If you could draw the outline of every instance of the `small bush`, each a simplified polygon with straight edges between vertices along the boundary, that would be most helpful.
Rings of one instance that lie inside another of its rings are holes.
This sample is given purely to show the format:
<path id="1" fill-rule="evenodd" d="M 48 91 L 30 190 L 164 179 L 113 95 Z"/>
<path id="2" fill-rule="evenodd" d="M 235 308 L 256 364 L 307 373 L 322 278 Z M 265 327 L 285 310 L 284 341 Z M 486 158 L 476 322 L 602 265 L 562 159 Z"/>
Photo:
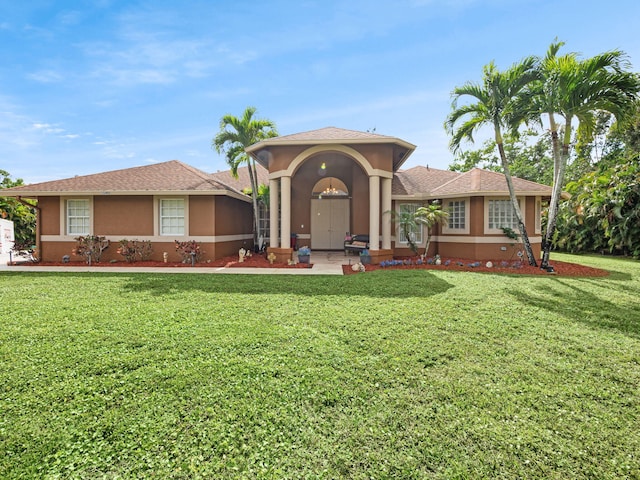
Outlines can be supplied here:
<path id="1" fill-rule="evenodd" d="M 88 235 L 86 236 L 80 236 L 75 238 L 77 245 L 72 251 L 73 255 L 82 256 L 86 258 L 89 265 L 93 262 L 99 262 L 103 251 L 109 247 L 110 241 L 103 236 Z"/>
<path id="2" fill-rule="evenodd" d="M 176 250 L 180 255 L 183 263 L 191 263 L 192 259 L 196 262 L 200 262 L 203 252 L 200 243 L 194 240 L 190 240 L 182 242 L 175 240 L 175 246 Z"/>
<path id="3" fill-rule="evenodd" d="M 124 256 L 127 262 L 132 263 L 139 259 L 142 261 L 148 260 L 153 252 L 151 241 L 141 241 L 136 239 L 132 240 L 123 239 L 119 241 L 120 246 L 117 251 L 120 255 Z"/>

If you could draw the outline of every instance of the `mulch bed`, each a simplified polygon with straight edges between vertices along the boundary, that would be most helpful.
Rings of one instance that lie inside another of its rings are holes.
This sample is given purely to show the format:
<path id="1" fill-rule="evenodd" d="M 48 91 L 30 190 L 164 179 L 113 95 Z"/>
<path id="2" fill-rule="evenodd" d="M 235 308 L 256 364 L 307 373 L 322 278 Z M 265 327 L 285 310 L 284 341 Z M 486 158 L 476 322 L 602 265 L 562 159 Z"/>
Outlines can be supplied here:
<path id="1" fill-rule="evenodd" d="M 393 266 L 365 265 L 365 273 L 378 270 L 406 270 L 410 269 L 431 270 L 466 271 L 511 274 L 540 275 L 552 275 L 538 267 L 529 266 L 525 263 L 511 262 L 504 266 L 498 261 L 494 261 L 492 267 L 487 267 L 485 262 L 476 262 L 467 259 L 449 258 L 442 258 L 442 265 L 428 264 L 416 265 L 417 258 L 403 259 L 412 261 L 410 265 L 397 265 Z M 313 265 L 299 263 L 294 265 L 288 265 L 279 263 L 270 264 L 264 254 L 255 254 L 240 263 L 237 256 L 230 256 L 215 261 L 198 263 L 193 267 L 188 263 L 149 261 L 128 263 L 124 261 L 94 263 L 92 267 L 171 267 L 194 268 L 202 267 L 281 268 L 287 269 L 304 268 L 311 268 Z M 553 275 L 575 277 L 601 277 L 609 275 L 608 271 L 572 263 L 554 261 L 550 262 L 556 271 Z M 86 262 L 72 261 L 68 263 L 56 262 L 25 263 L 21 265 L 62 266 L 85 266 Z M 343 265 L 343 271 L 345 275 L 360 273 L 352 271 L 352 265 Z M 443 265 L 448 261 L 449 265 Z"/>
<path id="2" fill-rule="evenodd" d="M 602 277 L 610 275 L 608 271 L 582 265 L 572 263 L 557 261 L 550 262 L 556 272 L 550 273 L 537 267 L 530 266 L 526 263 L 514 262 L 510 262 L 506 265 L 499 261 L 493 261 L 491 267 L 487 267 L 487 261 L 477 262 L 468 259 L 450 258 L 442 258 L 443 263 L 448 261 L 448 265 L 440 264 L 442 265 L 428 264 L 416 265 L 417 258 L 402 260 L 410 260 L 412 264 L 406 265 L 388 266 L 384 267 L 379 265 L 365 265 L 365 272 L 380 270 L 412 270 L 416 269 L 427 270 L 466 271 L 494 273 L 534 275 L 554 275 L 566 277 Z M 344 265 L 343 268 L 344 275 L 356 274 L 361 272 L 353 271 L 352 266 Z"/>
<path id="3" fill-rule="evenodd" d="M 270 264 L 265 254 L 255 254 L 249 257 L 245 257 L 243 264 L 239 262 L 238 256 L 231 256 L 208 262 L 199 262 L 192 266 L 191 263 L 169 262 L 165 263 L 160 261 L 138 261 L 129 263 L 123 260 L 113 262 L 109 261 L 96 263 L 92 263 L 91 267 L 129 267 L 133 268 L 146 267 L 170 267 L 177 268 L 220 267 L 261 268 L 311 268 L 313 264 L 307 264 L 299 263 L 294 265 L 290 265 L 279 263 Z M 21 263 L 21 265 L 53 266 L 87 266 L 87 263 L 83 261 L 71 261 L 67 263 L 59 262 L 45 262 L 33 263 L 31 262 Z"/>

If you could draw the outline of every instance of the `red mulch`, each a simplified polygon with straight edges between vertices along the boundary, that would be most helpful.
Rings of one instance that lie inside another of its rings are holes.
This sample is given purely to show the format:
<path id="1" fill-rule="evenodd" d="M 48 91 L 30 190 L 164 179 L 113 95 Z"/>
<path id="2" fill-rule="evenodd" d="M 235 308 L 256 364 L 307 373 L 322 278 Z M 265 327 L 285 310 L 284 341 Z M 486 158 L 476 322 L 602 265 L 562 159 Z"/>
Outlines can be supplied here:
<path id="1" fill-rule="evenodd" d="M 440 265 L 430 264 L 415 265 L 415 259 L 411 259 L 413 264 L 383 267 L 379 265 L 366 265 L 366 272 L 378 270 L 403 270 L 412 269 L 433 270 L 466 271 L 513 274 L 538 275 L 551 275 L 538 267 L 532 267 L 524 263 L 509 262 L 509 266 L 501 266 L 501 261 L 493 261 L 493 268 L 486 267 L 486 261 L 476 262 L 467 259 L 443 258 L 442 263 L 449 261 L 449 265 Z M 195 267 L 232 267 L 265 268 L 311 268 L 312 265 L 299 263 L 295 265 L 277 264 L 279 263 L 270 264 L 264 254 L 255 254 L 240 263 L 237 256 L 232 256 L 209 262 L 196 263 Z M 601 277 L 609 275 L 608 271 L 572 263 L 553 261 L 551 263 L 555 270 L 555 275 L 577 277 Z M 192 268 L 190 263 L 185 263 L 150 261 L 129 263 L 123 261 L 107 262 L 95 263 L 91 266 L 98 267 L 177 267 Z M 68 263 L 56 262 L 25 263 L 21 265 L 59 266 L 85 266 L 86 262 L 72 261 Z M 343 271 L 345 275 L 360 273 L 352 271 L 352 265 L 343 265 Z M 473 263 L 480 263 L 476 266 L 469 266 Z"/>
<path id="2" fill-rule="evenodd" d="M 601 277 L 610 275 L 608 271 L 582 265 L 557 261 L 550 262 L 556 272 L 552 274 L 537 267 L 530 266 L 525 263 L 513 262 L 508 262 L 508 265 L 504 265 L 501 261 L 492 261 L 493 266 L 487 267 L 487 261 L 480 262 L 476 262 L 472 260 L 452 258 L 443 258 L 442 263 L 449 261 L 449 265 L 440 264 L 442 265 L 429 264 L 415 265 L 415 257 L 410 265 L 403 265 L 383 267 L 379 265 L 365 265 L 366 272 L 378 270 L 407 270 L 411 269 L 461 271 L 513 274 L 538 275 L 552 275 L 576 277 Z M 343 268 L 344 275 L 360 273 L 352 271 L 352 266 L 344 265 Z"/>
<path id="3" fill-rule="evenodd" d="M 290 265 L 279 263 L 270 264 L 264 254 L 255 254 L 249 257 L 245 257 L 243 264 L 239 262 L 238 256 L 231 256 L 213 261 L 196 263 L 193 267 L 221 267 L 266 268 L 311 268 L 313 264 L 305 264 L 299 263 L 294 265 Z M 130 267 L 134 268 L 141 267 L 179 267 L 192 268 L 191 263 L 168 262 L 166 263 L 159 261 L 138 261 L 130 263 L 123 260 L 114 262 L 109 261 L 105 262 L 93 263 L 91 267 Z M 57 266 L 87 266 L 86 262 L 73 260 L 68 263 L 54 262 L 25 263 L 20 265 Z"/>

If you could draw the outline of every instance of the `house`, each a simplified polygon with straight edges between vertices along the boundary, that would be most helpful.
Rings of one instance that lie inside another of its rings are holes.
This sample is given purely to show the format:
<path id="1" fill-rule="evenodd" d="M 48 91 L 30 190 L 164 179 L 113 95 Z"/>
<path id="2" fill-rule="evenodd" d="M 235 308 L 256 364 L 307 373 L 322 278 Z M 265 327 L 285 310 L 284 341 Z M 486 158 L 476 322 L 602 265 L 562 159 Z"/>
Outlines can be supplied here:
<path id="1" fill-rule="evenodd" d="M 89 234 L 103 236 L 114 242 L 124 239 L 151 240 L 154 251 L 152 259 L 162 261 L 164 252 L 169 253 L 168 261 L 179 261 L 180 257 L 175 248 L 175 241 L 193 240 L 201 242 L 204 258 L 213 259 L 235 254 L 242 247 L 250 248 L 252 244 L 252 210 L 251 199 L 239 191 L 218 181 L 211 175 L 175 160 L 162 163 L 16 187 L 3 191 L 3 195 L 37 199 L 37 213 L 36 244 L 39 257 L 44 261 L 58 261 L 65 255 L 69 255 L 76 244 L 75 237 Z M 122 259 L 114 247 L 106 249 L 101 260 Z"/>
<path id="2" fill-rule="evenodd" d="M 476 169 L 460 173 L 420 166 L 404 170 L 400 168 L 417 147 L 398 138 L 371 133 L 328 127 L 323 129 L 266 139 L 246 149 L 257 162 L 260 182 L 269 184 L 270 210 L 261 212 L 269 249 L 282 263 L 293 256 L 292 237 L 316 250 L 343 250 L 345 233 L 369 235 L 371 259 L 375 262 L 410 253 L 407 241 L 391 222 L 390 210 L 411 211 L 436 199 L 450 212 L 448 225 L 434 227 L 429 254 L 474 259 L 510 259 L 514 253 L 513 241 L 505 236 L 502 227 L 516 228 L 503 174 Z M 169 252 L 171 261 L 178 261 L 173 241 L 195 240 L 202 243 L 205 259 L 215 259 L 237 253 L 238 248 L 252 248 L 251 199 L 240 191 L 249 184 L 242 169 L 237 180 L 227 172 L 208 174 L 177 161 L 11 188 L 3 191 L 3 195 L 38 199 L 38 247 L 42 260 L 58 260 L 75 246 L 75 237 L 86 234 L 102 235 L 115 242 L 123 238 L 153 241 L 155 259 L 161 259 L 163 252 Z M 541 243 L 540 217 L 541 203 L 552 194 L 550 187 L 514 178 L 515 187 L 534 252 L 539 256 Z M 418 246 L 424 246 L 427 236 L 421 227 L 411 233 Z M 108 249 L 103 258 L 119 258 L 114 249 Z"/>

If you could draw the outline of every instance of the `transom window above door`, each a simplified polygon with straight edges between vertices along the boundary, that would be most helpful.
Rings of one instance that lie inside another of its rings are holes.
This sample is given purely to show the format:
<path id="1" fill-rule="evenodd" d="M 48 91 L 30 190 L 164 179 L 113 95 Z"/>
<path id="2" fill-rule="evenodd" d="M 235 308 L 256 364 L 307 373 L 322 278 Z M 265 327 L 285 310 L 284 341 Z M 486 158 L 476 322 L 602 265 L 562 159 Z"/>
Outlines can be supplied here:
<path id="1" fill-rule="evenodd" d="M 349 194 L 348 189 L 344 182 L 339 179 L 335 177 L 326 177 L 328 178 L 323 178 L 316 183 L 313 188 L 312 195 L 321 198 L 324 196 L 348 196 Z"/>

